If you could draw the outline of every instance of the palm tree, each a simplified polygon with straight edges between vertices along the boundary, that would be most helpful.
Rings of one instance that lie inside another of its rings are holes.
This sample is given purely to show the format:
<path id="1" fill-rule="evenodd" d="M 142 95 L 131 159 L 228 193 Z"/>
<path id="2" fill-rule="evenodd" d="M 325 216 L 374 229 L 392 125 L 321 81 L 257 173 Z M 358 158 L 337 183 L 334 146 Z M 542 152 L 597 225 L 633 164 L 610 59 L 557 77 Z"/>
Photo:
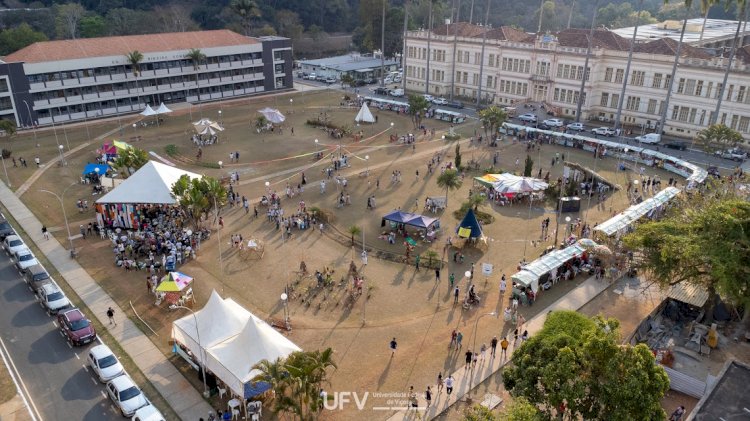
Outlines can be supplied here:
<path id="1" fill-rule="evenodd" d="M 351 236 L 351 243 L 353 247 L 355 243 L 355 236 L 359 235 L 361 233 L 361 229 L 359 226 L 355 225 L 351 225 L 348 229 L 348 231 L 347 231 Z"/>
<path id="2" fill-rule="evenodd" d="M 730 128 L 722 124 L 713 124 L 699 132 L 696 138 L 707 152 L 712 152 L 718 149 L 724 149 L 737 146 L 740 143 L 744 142 L 742 135 L 737 131 Z"/>
<path id="3" fill-rule="evenodd" d="M 716 0 L 700 0 L 701 11 L 703 14 L 703 23 L 700 34 L 699 39 L 699 43 L 702 42 L 703 38 L 708 15 L 711 8 L 714 4 Z"/>
<path id="4" fill-rule="evenodd" d="M 129 52 L 126 56 L 126 60 L 131 66 L 134 76 L 139 76 L 140 72 L 140 64 L 144 57 L 142 53 L 137 50 L 133 50 L 135 51 Z"/>
<path id="5" fill-rule="evenodd" d="M 715 125 L 717 122 L 723 98 L 732 64 L 738 45 L 738 40 L 743 20 L 747 20 L 746 11 L 746 0 L 737 0 L 738 14 L 738 19 L 736 31 L 732 43 L 730 54 L 723 78 L 722 84 L 720 88 L 714 113 L 709 122 L 710 125 Z"/>
<path id="6" fill-rule="evenodd" d="M 502 109 L 494 105 L 479 111 L 479 117 L 485 129 L 485 136 L 488 132 L 493 134 L 492 135 L 493 140 L 496 137 L 497 131 L 508 119 L 507 113 Z"/>
<path id="7" fill-rule="evenodd" d="M 429 95 L 430 81 L 430 73 L 431 51 L 431 37 L 432 31 L 433 9 L 433 5 L 436 0 L 428 0 L 429 2 L 428 20 L 427 31 L 427 51 L 426 70 L 426 74 L 425 93 Z"/>
<path id="8" fill-rule="evenodd" d="M 420 95 L 410 95 L 408 99 L 409 108 L 409 112 L 412 116 L 415 128 L 419 128 L 421 124 L 422 118 L 423 113 L 429 108 L 430 104 L 424 96 Z"/>
<path id="9" fill-rule="evenodd" d="M 131 147 L 122 151 L 118 154 L 118 158 L 114 162 L 114 166 L 126 171 L 130 176 L 149 161 L 149 155 L 145 150 L 137 148 Z"/>
<path id="10" fill-rule="evenodd" d="M 473 194 L 469 199 L 469 203 L 471 207 L 476 212 L 478 211 L 478 207 L 482 205 L 486 202 L 486 197 L 480 194 Z"/>
<path id="11" fill-rule="evenodd" d="M 580 122 L 585 93 L 585 87 L 588 71 L 587 71 L 591 54 L 593 40 L 594 36 L 596 20 L 598 12 L 599 0 L 595 0 L 594 7 L 590 30 L 588 38 L 586 54 L 583 67 L 583 72 L 577 105 L 575 119 L 576 122 Z"/>
<path id="12" fill-rule="evenodd" d="M 274 404 L 271 410 L 275 415 L 281 412 L 287 412 L 295 406 L 295 400 L 290 397 L 287 392 L 290 387 L 290 377 L 283 360 L 279 358 L 274 361 L 263 360 L 253 366 L 253 369 L 257 370 L 261 373 L 253 377 L 252 381 L 269 383 L 273 392 L 272 397 Z"/>
<path id="13" fill-rule="evenodd" d="M 253 0 L 232 0 L 230 4 L 230 9 L 240 18 L 242 26 L 244 30 L 244 35 L 248 36 L 249 35 L 251 20 L 261 15 L 261 14 L 256 2 Z"/>
<path id="14" fill-rule="evenodd" d="M 195 73 L 196 82 L 198 99 L 199 105 L 201 101 L 199 82 L 199 73 L 197 72 L 200 68 L 200 64 L 206 59 L 206 55 L 199 49 L 190 49 L 188 53 L 184 56 L 192 62 Z"/>
<path id="15" fill-rule="evenodd" d="M 456 190 L 461 187 L 462 181 L 456 169 L 450 169 L 443 172 L 437 179 L 437 185 L 442 188 L 445 188 L 446 192 L 446 207 L 448 200 L 448 193 L 452 190 Z"/>

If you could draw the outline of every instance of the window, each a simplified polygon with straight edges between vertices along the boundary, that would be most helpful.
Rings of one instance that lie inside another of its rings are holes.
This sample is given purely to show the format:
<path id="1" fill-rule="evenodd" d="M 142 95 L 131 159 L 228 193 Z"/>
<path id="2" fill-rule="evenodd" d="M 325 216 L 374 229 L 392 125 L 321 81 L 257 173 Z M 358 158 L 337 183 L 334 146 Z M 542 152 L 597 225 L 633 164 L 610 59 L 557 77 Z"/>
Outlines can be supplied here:
<path id="1" fill-rule="evenodd" d="M 695 94 L 696 96 L 700 96 L 702 95 L 703 87 L 703 83 L 705 83 L 701 80 L 698 80 L 696 85 Z"/>
<path id="2" fill-rule="evenodd" d="M 695 108 L 691 108 L 690 111 L 690 115 L 688 121 L 691 123 L 693 123 L 695 119 L 697 110 Z"/>
<path id="3" fill-rule="evenodd" d="M 640 97 L 628 96 L 626 103 L 626 109 L 632 111 L 638 111 L 640 103 Z"/>
<path id="4" fill-rule="evenodd" d="M 744 117 L 740 117 L 739 125 L 737 130 L 741 132 L 747 133 L 750 127 L 750 118 L 748 117 L 742 116 Z"/>
<path id="5" fill-rule="evenodd" d="M 463 84 L 467 84 L 468 82 L 468 72 L 463 72 L 462 77 L 462 82 Z"/>
<path id="6" fill-rule="evenodd" d="M 665 81 L 664 88 L 667 89 L 672 88 L 670 87 L 671 79 L 671 75 L 665 75 Z"/>
<path id="7" fill-rule="evenodd" d="M 619 103 L 619 99 L 620 95 L 618 94 L 613 94 L 611 95 L 610 108 L 617 108 Z"/>
<path id="8" fill-rule="evenodd" d="M 689 95 L 693 95 L 695 91 L 695 83 L 696 81 L 692 79 L 688 79 L 686 82 L 685 89 L 685 94 Z"/>
<path id="9" fill-rule="evenodd" d="M 469 60 L 470 54 L 467 50 L 465 53 L 464 51 L 464 61 L 465 63 L 469 63 Z"/>
<path id="10" fill-rule="evenodd" d="M 684 122 L 686 122 L 688 118 L 689 108 L 687 107 L 680 107 L 679 115 L 678 117 L 679 121 Z"/>
<path id="11" fill-rule="evenodd" d="M 554 101 L 558 101 L 559 100 L 560 90 L 559 88 L 555 88 L 554 91 L 554 95 L 553 99 Z M 606 95 L 605 93 L 604 95 Z"/>
<path id="12" fill-rule="evenodd" d="M 684 92 L 685 84 L 685 78 L 680 78 L 678 83 L 677 94 L 681 94 Z"/>
<path id="13" fill-rule="evenodd" d="M 493 86 L 493 77 L 491 76 L 487 76 L 486 83 L 486 87 L 488 88 L 492 88 Z"/>
<path id="14" fill-rule="evenodd" d="M 504 71 L 508 70 L 508 59 L 504 57 L 503 56 L 502 61 L 501 70 Z"/>
<path id="15" fill-rule="evenodd" d="M 704 122 L 706 114 L 706 110 L 701 110 L 701 112 L 698 124 L 701 126 L 705 123 Z"/>
<path id="16" fill-rule="evenodd" d="M 494 66 L 495 60 L 495 55 L 493 54 L 489 54 L 489 66 Z"/>
<path id="17" fill-rule="evenodd" d="M 706 97 L 709 98 L 710 98 L 712 93 L 713 87 L 713 82 L 709 82 L 706 91 Z"/>
<path id="18" fill-rule="evenodd" d="M 474 55 L 474 63 L 475 65 L 479 65 L 481 62 L 481 55 L 479 52 L 475 52 Z"/>
<path id="19" fill-rule="evenodd" d="M 606 82 L 610 82 L 612 81 L 613 69 L 614 68 L 608 67 L 605 71 L 604 81 Z"/>
<path id="20" fill-rule="evenodd" d="M 524 68 L 523 73 L 530 73 L 530 60 L 524 60 L 525 64 Z"/>
<path id="21" fill-rule="evenodd" d="M 719 83 L 718 82 L 716 89 L 715 96 L 714 94 L 714 99 L 718 99 L 719 97 L 722 93 L 722 88 L 723 84 Z"/>
<path id="22" fill-rule="evenodd" d="M 656 110 L 657 101 L 654 99 L 649 99 L 648 105 L 647 108 L 647 113 L 650 114 L 655 114 Z"/>
<path id="23" fill-rule="evenodd" d="M 479 85 L 478 74 L 474 73 L 472 75 L 472 84 L 473 86 L 477 86 Z"/>
<path id="24" fill-rule="evenodd" d="M 679 106 L 673 106 L 673 110 L 671 118 L 672 120 L 676 120 L 679 112 Z"/>
<path id="25" fill-rule="evenodd" d="M 727 90 L 726 100 L 729 101 L 731 101 L 733 95 L 734 85 L 730 84 Z"/>
<path id="26" fill-rule="evenodd" d="M 738 122 L 739 116 L 737 115 L 733 115 L 731 119 L 731 123 L 730 125 L 731 129 L 736 130 Z"/>
<path id="27" fill-rule="evenodd" d="M 519 59 L 513 59 L 513 70 L 514 72 L 518 72 L 519 70 Z"/>
<path id="28" fill-rule="evenodd" d="M 746 91 L 746 87 L 744 86 L 740 86 L 738 90 L 737 98 L 737 102 L 744 102 L 745 98 Z"/>
<path id="29" fill-rule="evenodd" d="M 615 75 L 615 83 L 622 83 L 624 75 L 624 70 L 622 69 L 617 69 Z"/>
<path id="30" fill-rule="evenodd" d="M 643 71 L 634 71 L 631 76 L 631 85 L 636 86 L 643 86 L 645 77 L 645 72 Z"/>
<path id="31" fill-rule="evenodd" d="M 607 106 L 609 99 L 609 93 L 602 93 L 601 99 L 600 102 L 600 106 L 605 107 Z"/>

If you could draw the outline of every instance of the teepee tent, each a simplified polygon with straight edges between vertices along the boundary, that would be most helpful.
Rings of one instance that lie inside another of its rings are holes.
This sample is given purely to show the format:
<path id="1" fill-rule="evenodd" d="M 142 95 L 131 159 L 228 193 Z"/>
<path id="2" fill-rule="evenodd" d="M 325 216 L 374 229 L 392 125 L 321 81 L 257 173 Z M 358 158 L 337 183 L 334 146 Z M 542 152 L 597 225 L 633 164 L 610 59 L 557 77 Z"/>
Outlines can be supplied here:
<path id="1" fill-rule="evenodd" d="M 161 103 L 160 105 L 155 112 L 158 114 L 165 114 L 170 113 L 173 111 L 167 107 L 164 103 Z"/>
<path id="2" fill-rule="evenodd" d="M 369 109 L 366 103 L 363 103 L 356 117 L 355 116 L 355 121 L 359 123 L 359 122 L 374 123 L 375 119 Z"/>
<path id="3" fill-rule="evenodd" d="M 480 225 L 473 210 L 469 208 L 469 210 L 459 225 L 457 229 L 457 234 L 462 238 L 469 238 L 474 239 L 483 237 L 483 233 Z"/>
<path id="4" fill-rule="evenodd" d="M 151 105 L 147 105 L 147 106 L 140 114 L 140 115 L 148 117 L 148 116 L 152 116 L 157 114 L 157 112 L 153 110 L 150 106 Z"/>

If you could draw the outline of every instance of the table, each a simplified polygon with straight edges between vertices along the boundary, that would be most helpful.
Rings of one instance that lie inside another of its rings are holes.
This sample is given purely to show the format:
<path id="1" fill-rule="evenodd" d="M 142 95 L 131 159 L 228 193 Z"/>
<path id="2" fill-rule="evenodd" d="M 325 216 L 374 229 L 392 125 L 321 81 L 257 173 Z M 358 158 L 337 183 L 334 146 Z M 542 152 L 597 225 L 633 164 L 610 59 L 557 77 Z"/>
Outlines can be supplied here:
<path id="1" fill-rule="evenodd" d="M 230 410 L 231 412 L 231 410 L 239 407 L 241 403 L 239 399 L 235 398 L 232 399 L 228 401 L 228 406 Z"/>

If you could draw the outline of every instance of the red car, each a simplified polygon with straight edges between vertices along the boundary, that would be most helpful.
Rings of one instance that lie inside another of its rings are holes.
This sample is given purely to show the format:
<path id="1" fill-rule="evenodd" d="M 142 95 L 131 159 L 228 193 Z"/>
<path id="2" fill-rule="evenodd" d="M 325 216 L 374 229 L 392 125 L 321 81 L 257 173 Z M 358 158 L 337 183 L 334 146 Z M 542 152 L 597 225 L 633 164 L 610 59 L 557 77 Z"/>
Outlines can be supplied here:
<path id="1" fill-rule="evenodd" d="M 96 339 L 96 331 L 90 322 L 80 310 L 76 308 L 72 308 L 58 313 L 58 322 L 61 330 L 69 342 L 76 346 L 84 345 L 93 341 Z"/>

